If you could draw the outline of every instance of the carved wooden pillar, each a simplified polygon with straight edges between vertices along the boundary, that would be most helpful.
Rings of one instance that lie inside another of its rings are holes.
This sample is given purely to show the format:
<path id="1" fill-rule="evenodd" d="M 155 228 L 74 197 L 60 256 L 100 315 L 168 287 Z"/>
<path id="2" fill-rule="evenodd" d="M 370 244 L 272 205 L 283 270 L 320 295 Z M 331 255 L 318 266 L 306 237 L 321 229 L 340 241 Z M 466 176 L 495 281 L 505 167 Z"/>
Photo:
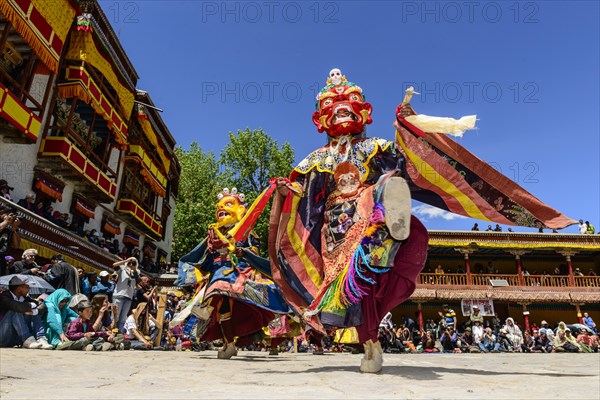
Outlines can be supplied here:
<path id="1" fill-rule="evenodd" d="M 573 256 L 578 253 L 577 252 L 572 250 L 563 250 L 558 252 L 565 257 L 567 262 L 569 278 L 569 282 L 570 286 L 575 286 L 575 282 L 574 280 L 572 264 L 571 260 L 571 256 Z"/>
<path id="2" fill-rule="evenodd" d="M 422 309 L 422 304 L 421 302 L 417 302 L 418 312 L 418 323 L 420 331 L 423 332 L 424 330 L 424 325 Z"/>
<path id="3" fill-rule="evenodd" d="M 469 258 L 469 254 L 473 252 L 473 250 L 468 248 L 455 248 L 455 250 L 464 255 L 465 263 L 465 269 L 466 275 L 467 285 L 472 285 L 472 280 L 470 268 Z"/>
<path id="4" fill-rule="evenodd" d="M 520 261 L 520 257 L 525 254 L 529 252 L 530 251 L 517 249 L 513 249 L 508 251 L 510 252 L 509 253 L 515 256 L 515 261 L 516 265 L 519 284 L 521 286 L 525 285 L 524 284 L 524 280 L 522 272 L 522 266 Z"/>

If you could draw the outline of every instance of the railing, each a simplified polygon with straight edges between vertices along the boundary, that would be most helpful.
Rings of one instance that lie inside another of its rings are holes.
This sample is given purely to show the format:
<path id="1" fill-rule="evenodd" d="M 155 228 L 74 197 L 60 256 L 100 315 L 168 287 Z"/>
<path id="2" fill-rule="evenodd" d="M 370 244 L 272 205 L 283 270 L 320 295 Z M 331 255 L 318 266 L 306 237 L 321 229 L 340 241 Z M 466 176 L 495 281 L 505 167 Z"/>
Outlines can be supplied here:
<path id="1" fill-rule="evenodd" d="M 519 286 L 518 274 L 472 274 L 471 273 L 472 285 L 483 286 L 490 286 L 490 280 L 506 280 L 510 286 Z"/>
<path id="2" fill-rule="evenodd" d="M 465 274 L 437 274 L 421 273 L 419 279 L 419 284 L 430 285 L 467 285 L 467 278 Z"/>
<path id="3" fill-rule="evenodd" d="M 572 286 L 569 275 L 528 275 L 522 276 L 522 285 L 517 274 L 471 274 L 470 282 L 466 274 L 446 274 L 420 273 L 418 283 L 422 285 L 434 285 L 463 286 L 467 285 L 480 286 L 490 286 L 490 279 L 498 280 L 496 279 L 506 280 L 510 286 L 526 286 L 549 287 L 600 287 L 600 277 L 596 276 L 573 276 L 574 284 Z"/>
<path id="4" fill-rule="evenodd" d="M 94 268 L 101 269 L 110 269 L 113 263 L 119 260 L 118 257 L 80 237 L 74 233 L 67 230 L 39 216 L 20 206 L 0 197 L 0 205 L 5 205 L 15 209 L 21 218 L 21 222 L 18 229 L 21 238 L 39 244 L 65 256 L 71 257 Z"/>
<path id="5" fill-rule="evenodd" d="M 563 287 L 570 286 L 570 279 L 568 275 L 564 276 L 558 275 L 527 275 L 523 277 L 524 285 L 527 286 L 557 287 Z"/>
<path id="6" fill-rule="evenodd" d="M 574 282 L 576 287 L 600 287 L 600 277 L 598 276 L 574 276 Z"/>

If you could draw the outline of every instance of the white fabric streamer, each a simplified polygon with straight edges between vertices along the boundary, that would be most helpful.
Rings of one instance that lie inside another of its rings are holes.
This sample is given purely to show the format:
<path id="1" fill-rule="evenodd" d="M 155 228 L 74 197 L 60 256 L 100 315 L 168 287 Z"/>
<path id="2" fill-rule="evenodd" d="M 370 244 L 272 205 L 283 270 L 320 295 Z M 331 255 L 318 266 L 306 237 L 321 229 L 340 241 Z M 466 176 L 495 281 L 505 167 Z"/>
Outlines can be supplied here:
<path id="1" fill-rule="evenodd" d="M 427 133 L 443 133 L 458 137 L 462 137 L 466 130 L 470 130 L 475 128 L 476 119 L 476 115 L 465 116 L 457 120 L 457 119 L 445 117 L 437 117 L 421 114 L 405 117 L 406 121 Z"/>

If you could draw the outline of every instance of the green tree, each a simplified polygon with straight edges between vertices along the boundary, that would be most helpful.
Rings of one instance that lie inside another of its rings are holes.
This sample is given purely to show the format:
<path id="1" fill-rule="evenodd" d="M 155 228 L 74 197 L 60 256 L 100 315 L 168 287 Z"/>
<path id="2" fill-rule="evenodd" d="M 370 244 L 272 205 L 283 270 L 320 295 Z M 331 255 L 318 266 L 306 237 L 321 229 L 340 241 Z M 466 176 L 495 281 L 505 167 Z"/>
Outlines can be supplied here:
<path id="1" fill-rule="evenodd" d="M 174 151 L 181 165 L 181 172 L 177 204 L 174 219 L 172 260 L 177 260 L 190 251 L 205 237 L 208 225 L 215 221 L 215 206 L 218 194 L 222 188 L 220 182 L 224 179 L 219 170 L 219 165 L 213 152 L 203 152 L 201 147 L 194 141 L 187 151 L 178 146 Z"/>
<path id="2" fill-rule="evenodd" d="M 294 161 L 294 152 L 291 146 L 286 141 L 280 148 L 277 142 L 261 129 L 253 130 L 248 129 L 238 130 L 237 134 L 229 133 L 229 142 L 220 155 L 220 162 L 224 168 L 223 172 L 228 178 L 229 183 L 245 194 L 249 204 L 266 188 L 270 179 L 282 176 L 287 177 L 292 170 Z M 269 217 L 271 205 L 270 202 L 263 212 L 254 230 L 261 240 L 261 252 L 264 256 L 267 246 Z"/>

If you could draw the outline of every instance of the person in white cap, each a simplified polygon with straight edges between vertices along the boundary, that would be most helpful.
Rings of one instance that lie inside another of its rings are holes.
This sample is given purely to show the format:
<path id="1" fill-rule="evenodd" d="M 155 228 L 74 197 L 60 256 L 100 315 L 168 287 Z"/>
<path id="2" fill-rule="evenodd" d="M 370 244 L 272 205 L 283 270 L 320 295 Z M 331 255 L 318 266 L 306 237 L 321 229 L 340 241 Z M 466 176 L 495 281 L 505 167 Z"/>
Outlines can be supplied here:
<path id="1" fill-rule="evenodd" d="M 13 276 L 9 282 L 9 290 L 0 294 L 0 347 L 12 347 L 16 345 L 22 345 L 23 348 L 48 350 L 53 348 L 46 339 L 42 320 L 39 314 L 38 303 L 33 299 L 28 296 L 29 288 L 27 281 L 17 276 Z"/>
<path id="2" fill-rule="evenodd" d="M 475 321 L 479 321 L 482 327 L 484 322 L 483 316 L 480 312 L 480 310 L 478 306 L 477 305 L 473 305 L 472 307 L 472 311 L 469 318 L 470 318 L 471 324 L 473 325 Z"/>
<path id="3" fill-rule="evenodd" d="M 103 294 L 107 295 L 109 302 L 112 303 L 113 299 L 113 293 L 115 289 L 115 284 L 110 278 L 110 273 L 107 271 L 102 271 L 98 274 L 99 278 L 91 289 L 92 297 L 98 294 Z"/>

